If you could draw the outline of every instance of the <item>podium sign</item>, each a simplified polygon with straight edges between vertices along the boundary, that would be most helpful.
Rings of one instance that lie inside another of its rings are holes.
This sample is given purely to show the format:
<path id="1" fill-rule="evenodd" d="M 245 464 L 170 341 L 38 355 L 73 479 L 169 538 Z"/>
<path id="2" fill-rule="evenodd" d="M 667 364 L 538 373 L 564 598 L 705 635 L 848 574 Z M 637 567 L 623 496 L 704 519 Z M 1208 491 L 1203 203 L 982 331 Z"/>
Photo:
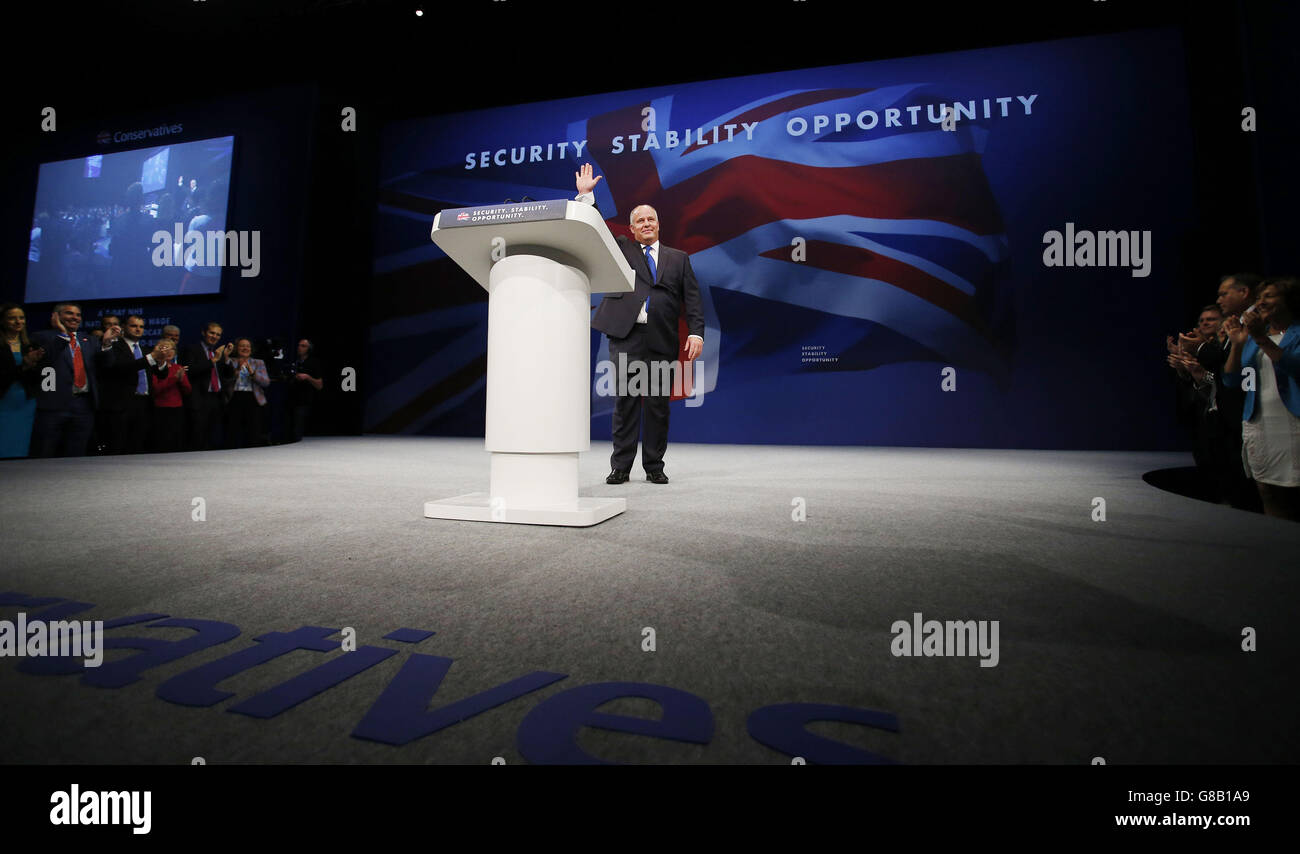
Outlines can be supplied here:
<path id="1" fill-rule="evenodd" d="M 484 225 L 563 219 L 566 217 L 568 200 L 552 200 L 543 202 L 514 203 L 503 205 L 449 210 L 441 212 L 435 227 L 443 229 Z"/>

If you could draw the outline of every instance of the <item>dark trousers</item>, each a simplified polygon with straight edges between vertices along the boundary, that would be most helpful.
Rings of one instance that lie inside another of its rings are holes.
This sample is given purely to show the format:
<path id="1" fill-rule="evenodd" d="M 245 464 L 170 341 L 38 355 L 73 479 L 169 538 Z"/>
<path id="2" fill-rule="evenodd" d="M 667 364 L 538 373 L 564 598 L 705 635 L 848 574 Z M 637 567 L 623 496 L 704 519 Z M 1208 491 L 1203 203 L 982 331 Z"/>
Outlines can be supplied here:
<path id="1" fill-rule="evenodd" d="M 122 409 L 110 413 L 109 420 L 111 425 L 109 453 L 120 454 L 132 454 L 144 452 L 148 447 L 151 436 L 151 424 L 153 408 L 152 399 L 147 395 L 133 395 L 123 403 Z"/>
<path id="2" fill-rule="evenodd" d="M 644 394 L 621 394 L 617 397 L 612 421 L 613 453 L 611 457 L 611 469 L 629 472 L 636 456 L 638 439 L 641 443 L 642 466 L 647 473 L 661 472 L 664 467 L 663 458 L 666 451 L 669 421 L 672 373 L 667 371 L 668 383 L 662 382 L 662 372 L 653 369 L 654 363 L 674 360 L 675 355 L 654 354 L 646 350 L 644 324 L 635 324 L 626 339 L 609 338 L 609 354 L 614 366 L 620 392 L 626 390 L 623 383 L 631 384 L 638 363 L 642 364 L 647 389 Z M 620 354 L 625 354 L 628 368 L 626 376 L 619 376 L 621 363 Z"/>
<path id="3" fill-rule="evenodd" d="M 291 404 L 289 424 L 290 432 L 290 441 L 294 442 L 301 441 L 305 433 L 311 409 L 310 404 L 304 405 L 297 405 Z"/>
<path id="4" fill-rule="evenodd" d="M 1234 508 L 1255 512 L 1263 512 L 1262 503 L 1254 480 L 1247 475 L 1244 469 L 1241 457 L 1242 445 L 1239 430 L 1236 435 L 1226 436 L 1216 443 L 1213 449 L 1215 453 L 1214 465 L 1220 492 Z"/>
<path id="5" fill-rule="evenodd" d="M 61 410 L 36 410 L 31 447 L 31 457 L 65 457 L 85 455 L 95 426 L 95 414 L 91 394 L 73 394 L 67 407 Z"/>
<path id="6" fill-rule="evenodd" d="M 238 448 L 262 444 L 260 407 L 252 391 L 234 391 L 231 396 L 226 409 L 226 429 L 227 447 Z"/>
<path id="7" fill-rule="evenodd" d="M 174 452 L 182 449 L 184 433 L 184 408 L 180 406 L 172 407 L 163 407 L 159 406 L 154 408 L 153 419 L 153 450 L 157 452 Z"/>
<path id="8" fill-rule="evenodd" d="M 213 441 L 212 432 L 220 429 L 224 402 L 221 394 L 203 390 L 195 389 L 190 398 L 191 406 L 191 423 L 190 446 L 191 450 L 207 450 L 213 447 L 220 447 L 219 443 Z"/>
<path id="9" fill-rule="evenodd" d="M 95 454 L 111 453 L 113 430 L 112 420 L 115 412 L 100 409 L 96 411 L 95 422 L 90 445 L 90 453 Z"/>

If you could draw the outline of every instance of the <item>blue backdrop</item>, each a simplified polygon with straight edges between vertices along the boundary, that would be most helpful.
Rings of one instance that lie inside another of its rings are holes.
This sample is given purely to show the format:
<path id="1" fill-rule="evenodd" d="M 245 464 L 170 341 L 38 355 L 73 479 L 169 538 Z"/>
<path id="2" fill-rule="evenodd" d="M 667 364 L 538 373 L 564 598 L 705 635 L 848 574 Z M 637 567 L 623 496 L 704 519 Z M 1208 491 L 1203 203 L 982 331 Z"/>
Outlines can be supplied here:
<path id="1" fill-rule="evenodd" d="M 428 241 L 432 217 L 439 209 L 516 199 L 573 197 L 577 165 L 590 161 L 603 177 L 596 200 L 611 229 L 622 232 L 632 206 L 648 202 L 660 212 L 662 242 L 688 251 L 704 291 L 707 322 L 701 406 L 673 403 L 673 441 L 1069 448 L 1172 448 L 1181 446 L 1163 354 L 1163 336 L 1191 322 L 1178 316 L 1183 276 L 1203 277 L 1210 300 L 1217 271 L 1196 269 L 1183 237 L 1195 220 L 1188 104 L 1180 39 L 1172 30 L 1130 33 L 683 84 L 394 123 L 384 134 L 376 241 L 366 428 L 371 431 L 473 436 L 483 433 L 487 295 Z M 1044 234 L 1072 229 L 1135 232 L 1134 249 L 1149 235 L 1149 254 L 1110 266 L 1044 266 Z M 593 396 L 592 438 L 609 437 L 608 400 Z M 601 337 L 593 332 L 593 357 L 603 357 Z"/>

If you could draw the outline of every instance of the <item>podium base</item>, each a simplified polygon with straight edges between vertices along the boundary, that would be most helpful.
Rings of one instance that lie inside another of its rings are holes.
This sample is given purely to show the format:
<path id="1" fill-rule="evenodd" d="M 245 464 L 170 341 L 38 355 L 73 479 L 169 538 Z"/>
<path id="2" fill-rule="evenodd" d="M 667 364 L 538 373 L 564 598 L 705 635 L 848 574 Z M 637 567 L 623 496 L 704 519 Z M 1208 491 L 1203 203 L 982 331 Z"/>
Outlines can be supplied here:
<path id="1" fill-rule="evenodd" d="M 484 492 L 477 492 L 441 500 L 425 502 L 425 518 L 579 527 L 593 526 L 626 511 L 626 498 L 577 497 L 575 508 L 508 506 L 492 507 L 490 494 Z"/>

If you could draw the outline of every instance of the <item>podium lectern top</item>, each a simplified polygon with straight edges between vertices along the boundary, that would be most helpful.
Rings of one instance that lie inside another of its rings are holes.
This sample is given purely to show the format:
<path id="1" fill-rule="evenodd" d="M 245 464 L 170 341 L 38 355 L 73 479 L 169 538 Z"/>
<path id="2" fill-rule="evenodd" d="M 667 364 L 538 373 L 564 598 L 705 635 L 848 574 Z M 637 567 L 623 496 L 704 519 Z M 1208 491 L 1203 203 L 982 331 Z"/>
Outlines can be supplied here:
<path id="1" fill-rule="evenodd" d="M 635 275 L 595 206 L 564 199 L 444 210 L 436 214 L 431 233 L 432 241 L 487 290 L 492 265 L 503 256 L 534 255 L 548 258 L 580 269 L 587 275 L 592 293 L 633 292 Z M 494 249 L 496 237 L 504 241 L 504 249 Z"/>

